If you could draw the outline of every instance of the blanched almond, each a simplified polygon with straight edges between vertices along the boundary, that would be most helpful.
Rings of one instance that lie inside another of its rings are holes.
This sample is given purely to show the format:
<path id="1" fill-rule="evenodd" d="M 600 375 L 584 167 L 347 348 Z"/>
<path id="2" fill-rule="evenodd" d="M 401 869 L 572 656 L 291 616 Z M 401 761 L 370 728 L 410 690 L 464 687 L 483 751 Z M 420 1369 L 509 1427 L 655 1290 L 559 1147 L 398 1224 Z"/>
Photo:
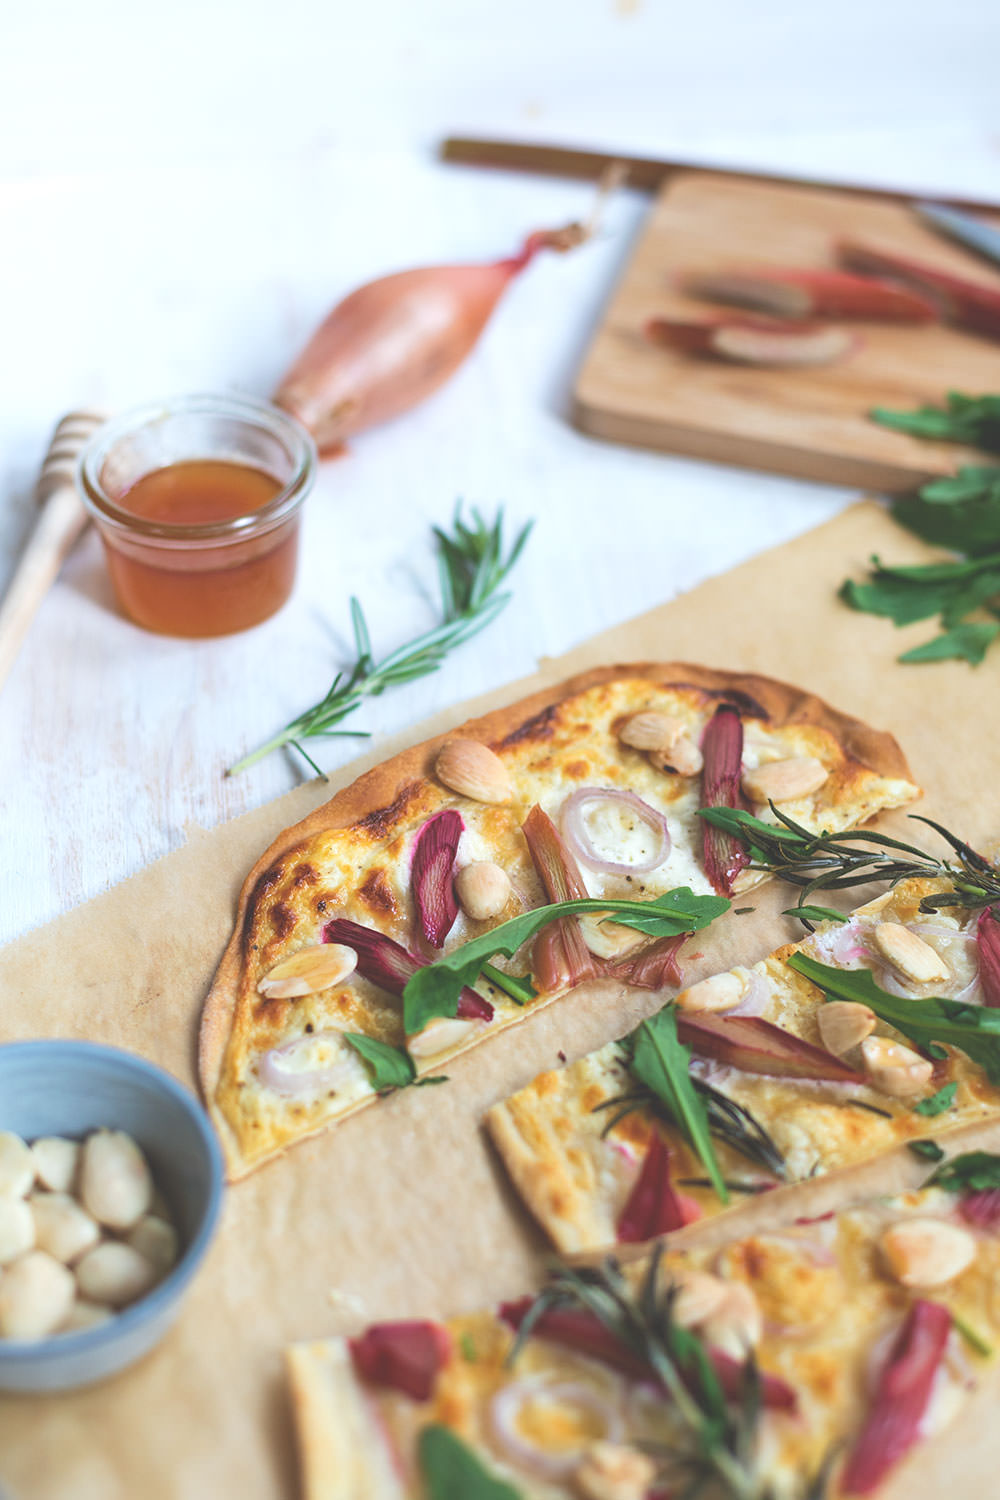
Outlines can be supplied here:
<path id="1" fill-rule="evenodd" d="M 673 742 L 668 750 L 650 752 L 649 759 L 655 769 L 665 772 L 673 772 L 685 777 L 692 777 L 700 774 L 703 768 L 703 758 L 700 748 L 688 734 L 683 733 Z"/>
<path id="2" fill-rule="evenodd" d="M 872 1035 L 860 1043 L 864 1068 L 873 1087 L 892 1097 L 905 1097 L 921 1091 L 929 1082 L 933 1073 L 932 1063 L 904 1045 L 885 1037 Z"/>
<path id="3" fill-rule="evenodd" d="M 720 1277 L 707 1272 L 695 1271 L 682 1271 L 673 1276 L 673 1283 L 678 1289 L 673 1305 L 674 1320 L 681 1326 L 687 1328 L 697 1327 L 720 1311 L 729 1294 L 730 1285 Z"/>
<path id="4" fill-rule="evenodd" d="M 156 1270 L 142 1255 L 128 1244 L 116 1241 L 106 1241 L 89 1251 L 76 1266 L 76 1282 L 81 1294 L 88 1300 L 117 1307 L 129 1304 L 149 1290 L 158 1279 Z"/>
<path id="5" fill-rule="evenodd" d="M 80 1205 L 73 1196 L 63 1193 L 40 1193 L 33 1196 L 30 1205 L 34 1220 L 35 1237 L 37 1245 L 63 1264 L 71 1264 L 99 1241 L 101 1236 L 98 1224 Z"/>
<path id="6" fill-rule="evenodd" d="M 99 1130 L 90 1136 L 84 1145 L 81 1166 L 80 1196 L 84 1206 L 99 1223 L 116 1230 L 128 1230 L 148 1211 L 152 1196 L 152 1178 L 142 1152 L 134 1140 L 123 1131 Z"/>
<path id="7" fill-rule="evenodd" d="M 267 998 L 275 999 L 294 998 L 320 992 L 340 983 L 353 973 L 357 965 L 357 954 L 348 946 L 331 943 L 305 947 L 278 963 L 258 983 L 258 991 Z"/>
<path id="8" fill-rule="evenodd" d="M 110 1308 L 78 1298 L 73 1304 L 68 1316 L 60 1326 L 58 1331 L 62 1333 L 83 1331 L 107 1322 L 114 1314 Z"/>
<path id="9" fill-rule="evenodd" d="M 742 776 L 743 789 L 749 799 L 759 805 L 772 801 L 778 804 L 810 795 L 826 782 L 829 773 L 820 761 L 812 757 L 798 757 L 764 763 L 754 768 L 745 769 Z"/>
<path id="10" fill-rule="evenodd" d="M 176 1263 L 178 1252 L 178 1237 L 173 1225 L 157 1215 L 150 1214 L 143 1217 L 128 1235 L 128 1244 L 146 1258 L 162 1276 Z"/>
<path id="11" fill-rule="evenodd" d="M 949 976 L 948 966 L 933 947 L 903 925 L 893 922 L 881 922 L 872 930 L 875 945 L 892 966 L 905 977 L 919 983 L 929 983 L 948 980 Z"/>
<path id="12" fill-rule="evenodd" d="M 20 1136 L 8 1131 L 1 1131 L 0 1136 L 0 1195 L 23 1197 L 27 1195 L 35 1179 L 35 1163 L 30 1149 Z"/>
<path id="13" fill-rule="evenodd" d="M 31 1250 L 35 1242 L 34 1220 L 30 1206 L 23 1198 L 3 1194 L 0 1198 L 0 1267 Z"/>
<path id="14" fill-rule="evenodd" d="M 821 1006 L 817 1013 L 817 1025 L 823 1045 L 830 1052 L 838 1056 L 842 1056 L 863 1042 L 875 1030 L 876 1020 L 874 1012 L 863 1004 L 847 1001 L 832 1001 Z"/>
<path id="15" fill-rule="evenodd" d="M 735 970 L 711 976 L 679 992 L 676 998 L 676 1005 L 683 1010 L 709 1012 L 728 1011 L 739 1005 L 747 990 L 747 970 Z"/>
<path id="16" fill-rule="evenodd" d="M 676 717 L 651 710 L 638 713 L 630 717 L 621 728 L 618 738 L 627 746 L 644 751 L 665 751 L 687 730 L 684 722 Z"/>
<path id="17" fill-rule="evenodd" d="M 429 1021 L 422 1030 L 407 1039 L 407 1048 L 412 1058 L 419 1059 L 434 1056 L 444 1050 L 461 1044 L 478 1023 L 473 1019 L 436 1017 Z"/>
<path id="18" fill-rule="evenodd" d="M 31 1147 L 38 1182 L 44 1187 L 55 1192 L 70 1192 L 76 1176 L 81 1148 L 78 1142 L 60 1137 L 43 1137 L 34 1141 Z"/>
<path id="19" fill-rule="evenodd" d="M 702 1336 L 707 1343 L 738 1359 L 743 1359 L 760 1341 L 763 1334 L 763 1317 L 752 1289 L 740 1282 L 727 1283 L 727 1296 L 715 1313 L 701 1324 Z"/>
<path id="20" fill-rule="evenodd" d="M 574 1471 L 573 1478 L 575 1490 L 582 1500 L 644 1500 L 657 1474 L 656 1465 L 650 1457 L 635 1448 L 600 1439 L 590 1447 Z"/>
<path id="21" fill-rule="evenodd" d="M 442 784 L 461 795 L 483 803 L 498 804 L 511 800 L 512 790 L 507 772 L 501 760 L 488 746 L 470 739 L 458 739 L 447 742 L 438 754 L 435 765 L 435 775 Z"/>
<path id="22" fill-rule="evenodd" d="M 939 1219 L 917 1218 L 898 1222 L 886 1231 L 882 1240 L 882 1248 L 893 1274 L 905 1287 L 928 1288 L 941 1286 L 953 1280 L 972 1263 L 976 1255 L 976 1240 L 966 1229 Z"/>
<path id="23" fill-rule="evenodd" d="M 69 1314 L 74 1299 L 74 1281 L 72 1272 L 43 1251 L 35 1250 L 23 1256 L 7 1269 L 0 1279 L 0 1336 L 11 1339 L 36 1340 L 46 1337 L 61 1325 Z"/>
<path id="24" fill-rule="evenodd" d="M 455 893 L 462 908 L 472 921 L 483 921 L 497 915 L 504 910 L 512 894 L 511 882 L 505 870 L 492 861 L 475 861 L 463 867 L 455 877 Z"/>

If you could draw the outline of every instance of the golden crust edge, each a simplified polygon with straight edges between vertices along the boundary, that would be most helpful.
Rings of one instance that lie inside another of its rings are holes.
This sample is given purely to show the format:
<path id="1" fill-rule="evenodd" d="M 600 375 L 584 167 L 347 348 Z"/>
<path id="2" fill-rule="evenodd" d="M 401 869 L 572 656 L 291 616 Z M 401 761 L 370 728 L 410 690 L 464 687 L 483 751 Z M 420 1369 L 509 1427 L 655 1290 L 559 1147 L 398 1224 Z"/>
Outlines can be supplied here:
<path id="1" fill-rule="evenodd" d="M 198 1074 L 204 1100 L 220 1137 L 233 1182 L 284 1152 L 284 1146 L 246 1165 L 234 1133 L 214 1100 L 234 1016 L 243 961 L 242 942 L 247 909 L 261 875 L 296 846 L 324 829 L 350 826 L 379 809 L 391 805 L 405 786 L 429 774 L 436 751 L 451 737 L 478 738 L 492 744 L 547 709 L 592 688 L 620 679 L 647 678 L 667 686 L 689 686 L 709 693 L 753 699 L 776 724 L 805 723 L 829 730 L 847 753 L 880 776 L 913 782 L 908 765 L 896 738 L 834 708 L 813 693 L 759 674 L 711 668 L 684 662 L 652 663 L 616 663 L 592 668 L 416 744 L 363 774 L 303 819 L 283 831 L 255 862 L 241 888 L 233 931 L 203 1005 L 198 1038 Z M 328 1120 L 310 1136 L 334 1123 Z M 349 1110 L 338 1121 L 357 1111 Z"/>
<path id="2" fill-rule="evenodd" d="M 297 1442 L 303 1500 L 403 1500 L 404 1490 L 387 1464 L 379 1469 L 372 1467 L 373 1446 L 358 1440 L 366 1426 L 370 1426 L 364 1407 L 364 1396 L 349 1359 L 346 1339 L 335 1337 L 291 1346 L 284 1352 Z"/>

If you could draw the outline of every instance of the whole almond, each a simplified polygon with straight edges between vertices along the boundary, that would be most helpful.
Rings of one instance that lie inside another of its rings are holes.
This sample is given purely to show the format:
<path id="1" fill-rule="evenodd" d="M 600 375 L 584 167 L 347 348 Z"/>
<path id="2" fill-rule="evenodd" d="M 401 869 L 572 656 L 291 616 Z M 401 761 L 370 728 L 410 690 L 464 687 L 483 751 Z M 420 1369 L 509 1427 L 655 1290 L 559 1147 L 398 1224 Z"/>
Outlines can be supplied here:
<path id="1" fill-rule="evenodd" d="M 696 1012 L 722 1012 L 731 1010 L 740 1004 L 747 991 L 748 970 L 719 973 L 698 982 L 679 992 L 676 998 L 678 1009 Z"/>
<path id="2" fill-rule="evenodd" d="M 919 1092 L 930 1082 L 933 1072 L 933 1064 L 909 1048 L 886 1037 L 871 1035 L 862 1042 L 861 1049 L 865 1070 L 872 1086 L 891 1097 L 906 1097 Z"/>
<path id="3" fill-rule="evenodd" d="M 756 767 L 744 770 L 742 778 L 743 790 L 752 802 L 764 804 L 770 801 L 778 803 L 794 800 L 807 796 L 819 789 L 828 778 L 828 770 L 814 757 L 799 757 L 789 759 L 766 762 Z"/>
<path id="4" fill-rule="evenodd" d="M 692 777 L 700 774 L 703 768 L 703 758 L 700 748 L 687 733 L 683 733 L 673 741 L 668 750 L 649 752 L 650 763 L 659 771 L 672 772 L 687 777 Z"/>
<path id="5" fill-rule="evenodd" d="M 696 1270 L 681 1270 L 672 1277 L 672 1284 L 678 1289 L 673 1306 L 674 1321 L 683 1328 L 697 1327 L 719 1312 L 728 1297 L 729 1285 L 718 1275 Z"/>
<path id="6" fill-rule="evenodd" d="M 823 1045 L 830 1052 L 839 1057 L 844 1055 L 871 1035 L 875 1028 L 876 1020 L 874 1012 L 863 1004 L 847 1001 L 835 1001 L 824 1004 L 818 1011 L 816 1016 L 818 1028 Z"/>
<path id="7" fill-rule="evenodd" d="M 882 1248 L 893 1274 L 905 1286 L 915 1288 L 930 1288 L 945 1285 L 963 1272 L 976 1258 L 976 1240 L 968 1230 L 943 1220 L 930 1218 L 915 1218 L 896 1223 L 887 1230 L 882 1241 Z"/>
<path id="8" fill-rule="evenodd" d="M 505 908 L 511 897 L 512 887 L 506 871 L 492 861 L 475 861 L 463 867 L 455 877 L 455 894 L 467 916 L 474 921 L 482 921 L 498 915 Z"/>
<path id="9" fill-rule="evenodd" d="M 278 963 L 258 983 L 258 991 L 268 999 L 295 998 L 319 992 L 340 983 L 354 972 L 357 965 L 357 953 L 348 946 L 330 943 L 305 947 Z"/>
<path id="10" fill-rule="evenodd" d="M 668 749 L 686 730 L 682 720 L 658 711 L 650 710 L 632 715 L 619 730 L 619 738 L 623 744 L 641 751 L 658 751 Z"/>
<path id="11" fill-rule="evenodd" d="M 440 782 L 451 790 L 472 800 L 492 804 L 499 804 L 511 800 L 512 790 L 506 769 L 497 755 L 486 745 L 470 739 L 457 739 L 447 742 L 438 754 L 435 765 L 435 774 Z"/>
<path id="12" fill-rule="evenodd" d="M 883 922 L 874 927 L 873 936 L 875 945 L 892 966 L 905 977 L 919 983 L 946 981 L 949 977 L 949 971 L 945 962 L 933 947 L 903 925 L 892 922 Z"/>

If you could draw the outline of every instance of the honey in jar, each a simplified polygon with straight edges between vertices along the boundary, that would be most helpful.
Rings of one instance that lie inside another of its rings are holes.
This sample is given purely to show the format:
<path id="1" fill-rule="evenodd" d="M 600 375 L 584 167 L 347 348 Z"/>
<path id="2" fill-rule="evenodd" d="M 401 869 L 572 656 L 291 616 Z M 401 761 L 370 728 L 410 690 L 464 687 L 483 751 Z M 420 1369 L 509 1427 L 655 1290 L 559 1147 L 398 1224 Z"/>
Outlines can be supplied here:
<path id="1" fill-rule="evenodd" d="M 175 636 L 208 637 L 239 631 L 270 617 L 287 600 L 295 580 L 301 502 L 312 482 L 315 455 L 309 435 L 284 413 L 260 403 L 229 397 L 202 397 L 135 414 L 99 433 L 82 460 L 81 481 L 85 500 L 98 522 L 117 599 L 124 613 L 146 629 Z"/>

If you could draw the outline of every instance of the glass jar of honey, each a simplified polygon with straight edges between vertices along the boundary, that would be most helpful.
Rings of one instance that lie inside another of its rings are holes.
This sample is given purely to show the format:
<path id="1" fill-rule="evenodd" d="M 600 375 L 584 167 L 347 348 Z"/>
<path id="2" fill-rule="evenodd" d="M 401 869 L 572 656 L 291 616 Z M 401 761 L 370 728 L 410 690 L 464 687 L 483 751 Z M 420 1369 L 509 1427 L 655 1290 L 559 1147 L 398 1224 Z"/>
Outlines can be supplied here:
<path id="1" fill-rule="evenodd" d="M 315 478 L 316 450 L 309 433 L 293 417 L 269 404 L 240 396 L 201 394 L 141 408 L 109 422 L 97 432 L 81 457 L 79 480 L 83 499 L 100 532 L 116 597 L 124 614 L 150 631 L 177 636 L 206 637 L 235 633 L 266 620 L 288 600 L 295 579 L 301 506 Z"/>

